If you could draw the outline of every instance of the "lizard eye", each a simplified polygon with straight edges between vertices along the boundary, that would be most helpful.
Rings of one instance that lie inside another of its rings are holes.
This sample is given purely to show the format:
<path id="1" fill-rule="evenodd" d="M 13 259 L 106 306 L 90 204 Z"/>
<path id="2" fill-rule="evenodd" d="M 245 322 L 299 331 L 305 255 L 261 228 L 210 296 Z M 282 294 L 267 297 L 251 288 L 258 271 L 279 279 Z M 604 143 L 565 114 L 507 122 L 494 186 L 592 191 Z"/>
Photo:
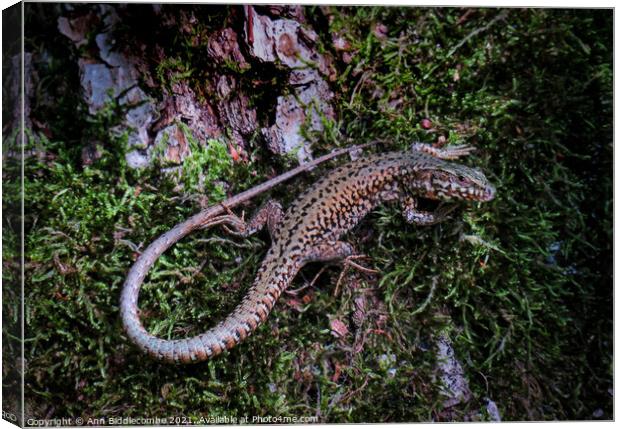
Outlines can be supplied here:
<path id="1" fill-rule="evenodd" d="M 458 180 L 462 182 L 466 180 L 465 179 L 463 175 L 459 175 L 458 178 Z"/>

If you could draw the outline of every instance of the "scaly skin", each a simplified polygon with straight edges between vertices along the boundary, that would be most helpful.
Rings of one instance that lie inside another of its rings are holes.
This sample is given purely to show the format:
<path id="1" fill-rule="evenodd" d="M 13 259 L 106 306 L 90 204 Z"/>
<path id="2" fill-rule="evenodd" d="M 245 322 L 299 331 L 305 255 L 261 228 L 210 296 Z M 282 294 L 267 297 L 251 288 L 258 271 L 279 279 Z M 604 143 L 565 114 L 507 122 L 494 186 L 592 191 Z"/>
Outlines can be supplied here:
<path id="1" fill-rule="evenodd" d="M 137 314 L 137 297 L 140 285 L 129 287 L 126 282 L 121 300 L 121 311 L 124 327 L 130 338 L 143 350 L 155 358 L 170 362 L 187 363 L 206 360 L 215 356 L 243 341 L 265 320 L 281 294 L 291 283 L 299 270 L 308 262 L 340 260 L 353 255 L 353 247 L 339 239 L 380 203 L 400 201 L 405 218 L 412 223 L 428 225 L 441 221 L 450 210 L 441 207 L 435 212 L 416 211 L 416 196 L 439 200 L 459 200 L 488 201 L 494 198 L 495 189 L 478 170 L 447 161 L 468 154 L 472 148 L 463 146 L 443 150 L 416 143 L 410 152 L 393 152 L 369 156 L 335 169 L 322 178 L 300 196 L 282 217 L 278 203 L 270 202 L 260 210 L 248 225 L 233 220 L 229 222 L 240 234 L 249 235 L 266 223 L 270 231 L 273 243 L 260 267 L 253 285 L 236 309 L 216 326 L 204 333 L 191 338 L 172 340 L 166 340 L 151 336 L 142 325 Z"/>

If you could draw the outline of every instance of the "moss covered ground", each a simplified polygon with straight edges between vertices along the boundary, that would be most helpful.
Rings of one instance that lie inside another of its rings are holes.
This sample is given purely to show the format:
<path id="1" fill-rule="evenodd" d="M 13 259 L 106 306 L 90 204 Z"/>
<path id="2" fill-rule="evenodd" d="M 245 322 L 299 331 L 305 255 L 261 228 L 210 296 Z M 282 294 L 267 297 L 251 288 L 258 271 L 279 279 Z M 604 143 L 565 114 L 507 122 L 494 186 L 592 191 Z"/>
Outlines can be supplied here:
<path id="1" fill-rule="evenodd" d="M 259 135 L 249 142 L 249 162 L 233 162 L 221 141 L 185 160 L 187 189 L 179 189 L 157 168 L 130 170 L 124 161 L 125 141 L 108 133 L 119 112 L 114 106 L 93 118 L 79 98 L 75 53 L 55 30 L 55 17 L 45 8 L 30 17 L 25 49 L 54 54 L 38 90 L 58 94 L 56 109 L 33 108 L 48 124 L 51 137 L 31 141 L 40 155 L 25 159 L 26 336 L 25 340 L 27 413 L 39 417 L 184 416 L 188 418 L 263 416 L 316 417 L 319 422 L 385 422 L 486 419 L 485 397 L 495 401 L 504 420 L 612 419 L 612 12 L 607 10 L 368 8 L 333 8 L 330 20 L 315 7 L 305 10 L 328 52 L 332 33 L 344 34 L 353 52 L 350 63 L 336 62 L 337 79 L 331 83 L 337 116 L 322 133 L 309 135 L 316 153 L 376 139 L 391 141 L 389 148 L 406 148 L 413 141 L 472 144 L 479 150 L 463 162 L 481 168 L 497 187 L 497 199 L 486 204 L 462 204 L 449 221 L 425 229 L 405 224 L 397 207 L 385 206 L 368 216 L 347 238 L 370 258 L 363 263 L 380 271 L 376 276 L 348 271 L 337 285 L 341 268 L 328 266 L 309 287 L 321 265 L 306 267 L 291 287 L 305 290 L 282 297 L 267 322 L 244 343 L 209 363 L 175 367 L 148 359 L 129 343 L 121 329 L 118 305 L 122 281 L 139 251 L 157 236 L 197 211 L 205 198 L 212 203 L 246 189 L 295 164 L 268 154 Z M 270 242 L 266 233 L 243 240 L 214 229 L 188 237 L 163 256 L 146 280 L 141 296 L 142 317 L 150 331 L 167 338 L 201 332 L 232 309 L 246 290 Z M 435 336 L 447 331 L 470 384 L 472 399 L 445 413 L 436 374 Z M 269 193 L 286 204 L 329 167 L 325 166 Z M 185 70 L 192 70 L 206 48 L 180 39 L 170 42 Z M 102 158 L 83 168 L 79 157 L 85 141 L 101 141 Z M 227 8 L 194 7 L 206 26 L 216 29 L 226 20 L 203 18 L 210 14 L 228 17 Z M 4 223 L 5 261 L 14 256 L 15 232 Z M 338 339 L 329 330 L 334 318 L 344 322 L 350 332 Z M 4 191 L 5 208 L 19 189 L 8 181 Z M 3 275 L 6 284 L 17 279 L 7 261 Z M 205 186 L 193 176 L 199 169 L 211 173 Z M 4 317 L 16 314 L 7 302 Z M 250 213 L 260 199 L 243 208 Z"/>

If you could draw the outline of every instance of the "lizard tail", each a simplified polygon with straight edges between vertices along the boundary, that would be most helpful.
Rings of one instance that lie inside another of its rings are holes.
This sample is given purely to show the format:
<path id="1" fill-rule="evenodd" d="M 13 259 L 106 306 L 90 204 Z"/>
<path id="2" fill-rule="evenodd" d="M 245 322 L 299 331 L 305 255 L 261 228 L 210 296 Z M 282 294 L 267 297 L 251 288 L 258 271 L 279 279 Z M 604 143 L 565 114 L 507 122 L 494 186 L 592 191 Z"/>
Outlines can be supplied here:
<path id="1" fill-rule="evenodd" d="M 232 348 L 250 335 L 267 317 L 281 293 L 288 285 L 299 269 L 298 264 L 292 263 L 276 266 L 271 258 L 266 258 L 253 285 L 239 305 L 221 322 L 204 333 L 189 338 L 170 340 L 159 338 L 147 332 L 142 324 L 138 315 L 138 297 L 141 285 L 150 268 L 161 254 L 184 236 L 201 226 L 198 222 L 192 222 L 194 218 L 190 218 L 158 238 L 140 256 L 129 272 L 121 294 L 120 311 L 124 329 L 131 340 L 142 350 L 157 359 L 172 363 L 188 363 L 204 361 Z"/>

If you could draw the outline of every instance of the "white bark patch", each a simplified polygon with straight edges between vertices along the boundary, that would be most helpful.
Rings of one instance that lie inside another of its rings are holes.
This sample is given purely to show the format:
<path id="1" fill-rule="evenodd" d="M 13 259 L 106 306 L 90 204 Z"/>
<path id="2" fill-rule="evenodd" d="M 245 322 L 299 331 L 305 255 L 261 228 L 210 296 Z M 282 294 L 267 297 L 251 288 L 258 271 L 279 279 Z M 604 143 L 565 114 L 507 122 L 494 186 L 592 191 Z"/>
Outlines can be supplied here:
<path id="1" fill-rule="evenodd" d="M 437 369 L 442 385 L 441 393 L 447 398 L 442 405 L 446 408 L 451 407 L 460 403 L 467 402 L 471 399 L 471 392 L 461 364 L 456 357 L 450 339 L 445 333 L 441 333 L 437 341 L 437 359 L 438 365 Z"/>
<path id="2" fill-rule="evenodd" d="M 156 104 L 138 86 L 139 75 L 135 63 L 135 59 L 118 50 L 113 35 L 113 27 L 119 20 L 115 8 L 109 5 L 99 5 L 100 16 L 105 16 L 104 21 L 108 30 L 95 36 L 95 41 L 99 51 L 99 59 L 88 58 L 84 57 L 79 59 L 80 80 L 85 100 L 92 115 L 96 114 L 109 102 L 118 99 L 119 104 L 128 107 L 124 123 L 111 130 L 119 135 L 129 130 L 128 146 L 136 148 L 125 155 L 129 167 L 138 168 L 146 166 L 151 161 L 144 149 L 151 143 L 147 131 L 156 118 Z M 67 37 L 78 47 L 87 44 L 86 36 L 92 24 L 97 18 L 92 12 L 71 20 L 65 17 L 58 18 L 58 27 L 60 32 Z"/>
<path id="3" fill-rule="evenodd" d="M 488 414 L 491 421 L 497 422 L 501 422 L 501 416 L 498 407 L 496 403 L 490 399 L 486 398 L 486 410 Z"/>
<path id="4" fill-rule="evenodd" d="M 246 15 L 245 39 L 251 55 L 265 62 L 278 62 L 290 69 L 289 83 L 294 89 L 294 94 L 277 97 L 276 119 L 274 125 L 261 129 L 266 138 L 270 149 L 277 154 L 294 153 L 301 164 L 312 160 L 310 144 L 301 132 L 303 127 L 308 131 L 323 131 L 322 116 L 333 119 L 334 113 L 330 104 L 333 94 L 323 77 L 330 74 L 330 63 L 327 58 L 319 53 L 315 45 L 318 35 L 295 20 L 289 19 L 273 19 L 267 16 L 258 14 L 252 6 L 246 6 Z"/>

